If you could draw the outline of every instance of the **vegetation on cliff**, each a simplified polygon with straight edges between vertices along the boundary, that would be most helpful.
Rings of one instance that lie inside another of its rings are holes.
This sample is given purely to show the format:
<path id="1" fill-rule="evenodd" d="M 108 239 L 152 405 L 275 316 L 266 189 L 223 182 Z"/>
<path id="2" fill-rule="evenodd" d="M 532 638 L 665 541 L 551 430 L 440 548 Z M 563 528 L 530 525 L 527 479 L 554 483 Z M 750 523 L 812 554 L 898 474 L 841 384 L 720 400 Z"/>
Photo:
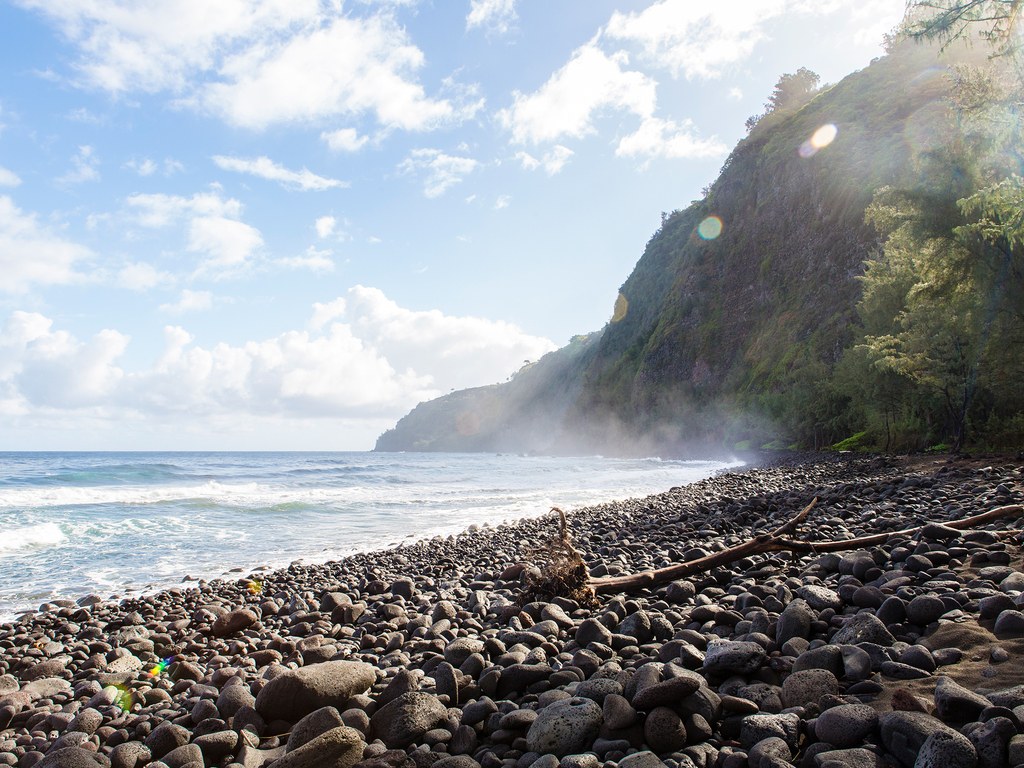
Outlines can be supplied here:
<path id="1" fill-rule="evenodd" d="M 666 216 L 624 285 L 606 328 L 546 357 L 507 383 L 458 393 L 421 405 L 381 439 L 377 449 L 506 450 L 696 453 L 762 445 L 902 449 L 948 446 L 1020 447 L 1024 442 L 1024 193 L 1020 109 L 1024 88 L 1019 50 L 1007 42 L 1020 0 L 922 3 L 907 19 L 909 34 L 889 41 L 889 54 L 831 87 L 819 88 L 816 74 L 804 69 L 785 75 L 702 199 Z"/>

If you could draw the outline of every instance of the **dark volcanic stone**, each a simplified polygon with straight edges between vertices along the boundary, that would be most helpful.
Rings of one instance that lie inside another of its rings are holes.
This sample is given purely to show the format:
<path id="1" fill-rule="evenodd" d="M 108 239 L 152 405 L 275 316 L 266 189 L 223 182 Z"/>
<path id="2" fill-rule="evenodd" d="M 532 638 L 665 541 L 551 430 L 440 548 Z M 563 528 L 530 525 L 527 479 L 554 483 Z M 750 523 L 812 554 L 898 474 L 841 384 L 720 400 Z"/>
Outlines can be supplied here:
<path id="1" fill-rule="evenodd" d="M 954 722 L 965 722 L 973 720 L 986 708 L 991 706 L 991 702 L 984 697 L 958 684 L 951 678 L 944 676 L 940 676 L 937 681 L 934 695 L 937 715 L 944 720 Z"/>
<path id="2" fill-rule="evenodd" d="M 741 674 L 751 674 L 760 668 L 766 658 L 766 653 L 764 647 L 757 643 L 748 641 L 736 641 L 720 640 L 709 643 L 702 669 L 709 674 L 715 674 L 720 675 L 732 673 Z"/>
<path id="3" fill-rule="evenodd" d="M 631 703 L 634 708 L 641 711 L 649 711 L 659 706 L 671 706 L 698 690 L 704 681 L 702 677 L 695 673 L 687 672 L 687 673 L 646 687 L 639 691 L 634 697 Z"/>
<path id="4" fill-rule="evenodd" d="M 817 615 L 804 599 L 794 599 L 786 607 L 780 615 L 776 627 L 776 643 L 780 646 L 792 638 L 807 638 L 812 624 Z"/>
<path id="5" fill-rule="evenodd" d="M 924 743 L 934 733 L 941 732 L 959 735 L 959 733 L 931 715 L 921 712 L 894 711 L 879 716 L 879 728 L 882 741 L 888 751 L 898 759 L 905 766 L 913 766 Z"/>
<path id="6" fill-rule="evenodd" d="M 848 704 L 829 708 L 820 714 L 815 721 L 815 733 L 818 739 L 841 748 L 853 747 L 863 744 L 866 737 L 875 731 L 879 717 L 873 708 L 865 704 Z"/>
<path id="7" fill-rule="evenodd" d="M 211 629 L 212 634 L 217 637 L 225 637 L 244 630 L 255 624 L 258 620 L 256 613 L 250 609 L 239 609 L 221 616 L 215 620 Z"/>
<path id="8" fill-rule="evenodd" d="M 325 732 L 279 758 L 273 765 L 277 768 L 349 768 L 362 759 L 365 745 L 359 732 L 346 726 L 340 726 Z"/>
<path id="9" fill-rule="evenodd" d="M 297 722 L 291 730 L 286 745 L 287 752 L 293 751 L 329 730 L 345 725 L 341 715 L 335 707 L 329 706 L 314 711 L 305 716 Z"/>
<path id="10" fill-rule="evenodd" d="M 272 679 L 257 695 L 255 708 L 268 723 L 274 720 L 294 722 L 313 711 L 325 706 L 341 706 L 351 696 L 365 692 L 376 681 L 376 671 L 372 665 L 354 661 L 329 661 L 288 671 Z"/>
<path id="11" fill-rule="evenodd" d="M 237 732 L 233 730 L 226 730 L 198 736 L 194 738 L 192 743 L 200 748 L 207 763 L 211 764 L 217 762 L 226 755 L 233 752 L 238 744 L 239 737 Z"/>
<path id="12" fill-rule="evenodd" d="M 548 753 L 560 756 L 585 751 L 590 748 L 600 729 L 602 718 L 602 710 L 594 701 L 582 698 L 573 698 L 552 703 L 540 711 L 537 718 L 528 730 L 526 738 L 529 750 L 542 754 Z"/>
<path id="13" fill-rule="evenodd" d="M 172 750 L 189 743 L 192 734 L 186 729 L 169 721 L 164 721 L 146 737 L 145 744 L 151 751 L 153 758 L 159 759 Z"/>
<path id="14" fill-rule="evenodd" d="M 656 707 L 648 715 L 644 724 L 644 737 L 651 750 L 657 753 L 664 753 L 673 752 L 680 749 L 685 745 L 687 738 L 687 733 L 682 719 L 671 709 L 667 707 Z"/>
<path id="15" fill-rule="evenodd" d="M 931 733 L 923 743 L 914 763 L 914 768 L 974 768 L 977 764 L 977 754 L 969 739 L 956 731 L 944 730 Z"/>
<path id="16" fill-rule="evenodd" d="M 833 673 L 824 669 L 807 669 L 790 674 L 783 683 L 782 690 L 782 702 L 785 707 L 805 706 L 809 703 L 816 704 L 824 695 L 840 693 L 839 682 Z"/>
<path id="17" fill-rule="evenodd" d="M 916 596 L 906 604 L 906 618 L 911 622 L 920 626 L 925 626 L 936 620 L 945 613 L 947 609 L 941 598 L 936 595 L 926 594 Z"/>
<path id="18" fill-rule="evenodd" d="M 61 749 L 53 750 L 47 753 L 45 757 L 35 765 L 39 768 L 109 768 L 110 760 L 104 755 L 75 746 L 71 746 Z"/>
<path id="19" fill-rule="evenodd" d="M 888 647 L 894 643 L 895 639 L 882 622 L 873 613 L 863 612 L 850 617 L 836 633 L 830 641 L 835 644 L 856 644 L 868 642 Z"/>
<path id="20" fill-rule="evenodd" d="M 1017 610 L 1003 610 L 998 616 L 995 622 L 994 629 L 994 633 L 1001 638 L 1020 637 L 1024 636 L 1024 612 Z"/>
<path id="21" fill-rule="evenodd" d="M 612 641 L 612 632 L 606 627 L 595 619 L 590 618 L 583 620 L 577 630 L 575 636 L 576 641 L 581 647 L 585 647 L 593 642 L 597 642 L 605 645 L 610 646 Z"/>
<path id="22" fill-rule="evenodd" d="M 150 762 L 152 756 L 150 750 L 141 743 L 133 741 L 129 741 L 118 745 L 113 748 L 110 754 L 110 758 L 111 768 L 136 768 L 137 765 L 143 765 Z"/>
<path id="23" fill-rule="evenodd" d="M 388 748 L 404 748 L 418 740 L 427 732 L 447 720 L 447 709 L 436 696 L 422 692 L 409 692 L 398 697 L 377 711 L 370 719 L 372 737 L 381 739 Z"/>
<path id="24" fill-rule="evenodd" d="M 783 739 L 791 749 L 796 747 L 799 734 L 800 720 L 797 714 L 790 713 L 783 714 L 755 714 L 744 717 L 741 724 L 740 741 L 745 748 L 749 748 L 763 739 L 771 737 L 777 737 Z"/>

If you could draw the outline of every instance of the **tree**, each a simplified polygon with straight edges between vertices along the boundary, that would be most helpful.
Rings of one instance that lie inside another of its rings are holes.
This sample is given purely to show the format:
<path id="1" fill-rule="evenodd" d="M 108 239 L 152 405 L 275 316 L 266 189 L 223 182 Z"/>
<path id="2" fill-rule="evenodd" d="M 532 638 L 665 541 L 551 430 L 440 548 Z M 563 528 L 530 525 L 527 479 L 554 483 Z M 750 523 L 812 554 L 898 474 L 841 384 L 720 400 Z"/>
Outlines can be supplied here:
<path id="1" fill-rule="evenodd" d="M 1020 418 L 1024 410 L 1024 393 L 1019 383 L 1024 366 L 1018 351 L 1024 340 L 1024 182 L 1015 172 L 1024 160 L 1019 109 L 1024 88 L 1016 27 L 1023 0 L 924 0 L 909 3 L 904 32 L 914 39 L 939 38 L 947 46 L 956 40 L 979 41 L 991 48 L 988 64 L 953 68 L 947 124 L 936 128 L 945 140 L 917 156 L 917 183 L 899 190 L 879 189 L 865 216 L 884 239 L 883 250 L 865 263 L 862 298 L 858 308 L 865 335 L 845 361 L 846 388 L 868 415 L 882 413 L 888 443 L 891 423 L 918 423 L 929 439 L 948 439 L 955 450 L 982 438 L 981 429 Z"/>
<path id="2" fill-rule="evenodd" d="M 819 91 L 820 76 L 808 68 L 802 67 L 795 73 L 786 73 L 780 76 L 768 100 L 765 104 L 765 112 L 758 115 L 750 116 L 745 122 L 745 128 L 749 134 L 765 117 L 778 113 L 795 110 L 805 105 Z"/>
<path id="3" fill-rule="evenodd" d="M 793 74 L 783 74 L 776 84 L 765 106 L 768 113 L 800 108 L 810 100 L 818 90 L 820 79 L 820 75 L 802 66 Z"/>
<path id="4" fill-rule="evenodd" d="M 907 19 L 904 26 L 906 34 L 917 39 L 939 39 L 945 46 L 957 40 L 970 41 L 973 34 L 977 34 L 991 46 L 993 56 L 1016 55 L 1021 49 L 1017 33 L 1024 4 L 1024 0 L 912 0 L 908 5 Z"/>

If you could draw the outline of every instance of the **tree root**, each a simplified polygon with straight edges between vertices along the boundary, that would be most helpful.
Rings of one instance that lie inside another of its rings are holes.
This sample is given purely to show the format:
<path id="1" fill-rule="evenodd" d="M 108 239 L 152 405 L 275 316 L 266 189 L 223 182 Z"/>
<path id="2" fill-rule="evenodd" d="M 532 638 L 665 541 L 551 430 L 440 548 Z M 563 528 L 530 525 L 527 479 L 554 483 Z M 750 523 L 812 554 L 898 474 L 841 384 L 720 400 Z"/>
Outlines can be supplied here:
<path id="1" fill-rule="evenodd" d="M 574 600 L 582 606 L 593 607 L 597 604 L 594 591 L 589 584 L 589 573 L 581 552 L 574 545 L 568 531 L 565 512 L 554 506 L 551 511 L 558 513 L 560 520 L 560 531 L 546 545 L 532 553 L 539 570 L 526 572 L 526 584 L 519 599 L 520 605 L 540 599 L 547 601 L 556 596 L 566 597 Z"/>

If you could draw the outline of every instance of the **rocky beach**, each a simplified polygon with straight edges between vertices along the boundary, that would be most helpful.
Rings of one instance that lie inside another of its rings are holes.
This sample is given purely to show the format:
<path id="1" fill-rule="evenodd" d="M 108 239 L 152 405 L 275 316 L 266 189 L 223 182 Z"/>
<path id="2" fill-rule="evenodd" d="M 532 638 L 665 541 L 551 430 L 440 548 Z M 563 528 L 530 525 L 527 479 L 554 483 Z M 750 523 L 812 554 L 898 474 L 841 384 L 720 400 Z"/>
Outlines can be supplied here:
<path id="1" fill-rule="evenodd" d="M 558 532 L 557 518 L 549 516 L 329 562 L 242 574 L 118 602 L 97 596 L 51 603 L 0 629 L 0 766 L 79 768 L 327 767 L 344 768 L 733 768 L 901 766 L 905 768 L 1024 766 L 1024 572 L 1020 550 L 1024 517 L 1024 464 L 1007 458 L 813 456 L 788 459 L 718 476 L 647 498 L 569 511 L 569 531 L 595 579 L 629 574 L 697 559 L 736 546 L 785 524 L 815 498 L 818 503 L 792 537 L 814 543 L 893 532 L 883 543 L 836 552 L 777 552 L 746 557 L 704 573 L 623 594 L 599 594 L 594 605 L 559 596 L 528 602 L 519 599 L 546 542 Z M 948 524 L 998 508 L 1011 508 L 1003 519 L 961 531 Z"/>

